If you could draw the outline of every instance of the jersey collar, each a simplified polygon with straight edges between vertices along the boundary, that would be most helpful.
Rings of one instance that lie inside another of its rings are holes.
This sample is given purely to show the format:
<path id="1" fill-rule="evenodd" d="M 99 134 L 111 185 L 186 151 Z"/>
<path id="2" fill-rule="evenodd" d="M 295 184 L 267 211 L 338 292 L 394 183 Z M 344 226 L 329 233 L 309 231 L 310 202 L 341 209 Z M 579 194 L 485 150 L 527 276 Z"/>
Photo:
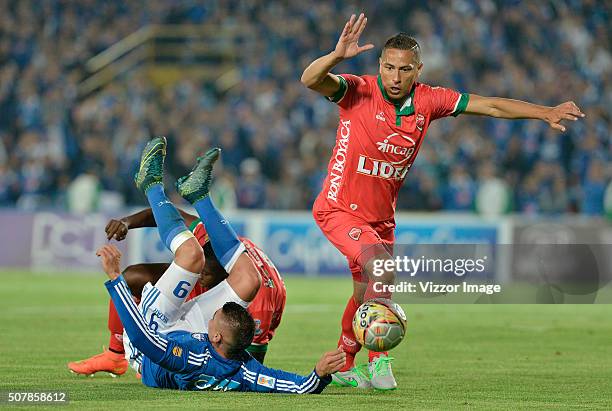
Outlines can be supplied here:
<path id="1" fill-rule="evenodd" d="M 414 114 L 414 105 L 413 103 L 416 83 L 413 87 L 411 91 L 406 99 L 402 105 L 394 102 L 390 99 L 383 86 L 380 74 L 377 78 L 377 83 L 380 90 L 384 98 L 388 103 L 393 104 L 395 108 L 396 116 L 399 120 L 399 116 L 409 116 Z"/>

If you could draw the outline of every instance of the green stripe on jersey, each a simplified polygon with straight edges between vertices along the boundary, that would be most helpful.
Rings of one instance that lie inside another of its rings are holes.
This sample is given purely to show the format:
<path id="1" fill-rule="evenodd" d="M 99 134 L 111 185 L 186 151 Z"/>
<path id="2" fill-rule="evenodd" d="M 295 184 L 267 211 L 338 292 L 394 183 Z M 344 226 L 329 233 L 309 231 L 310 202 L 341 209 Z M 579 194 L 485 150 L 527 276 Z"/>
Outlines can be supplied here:
<path id="1" fill-rule="evenodd" d="M 201 221 L 199 218 L 195 220 L 190 224 L 189 229 L 191 232 L 195 232 L 194 231 L 197 226 Z"/>
<path id="2" fill-rule="evenodd" d="M 467 93 L 462 93 L 460 96 L 459 101 L 455 110 L 452 114 L 452 116 L 457 116 L 465 111 L 467 107 L 469 100 L 469 94 Z"/>
<path id="3" fill-rule="evenodd" d="M 255 344 L 251 344 L 250 346 L 246 348 L 246 351 L 250 353 L 263 352 L 267 352 L 268 345 L 266 344 L 261 345 Z"/>
<path id="4" fill-rule="evenodd" d="M 339 75 L 337 76 L 340 82 L 339 88 L 337 92 L 331 96 L 330 96 L 326 98 L 332 102 L 337 103 L 345 96 L 348 88 L 348 85 L 346 81 L 342 76 Z"/>

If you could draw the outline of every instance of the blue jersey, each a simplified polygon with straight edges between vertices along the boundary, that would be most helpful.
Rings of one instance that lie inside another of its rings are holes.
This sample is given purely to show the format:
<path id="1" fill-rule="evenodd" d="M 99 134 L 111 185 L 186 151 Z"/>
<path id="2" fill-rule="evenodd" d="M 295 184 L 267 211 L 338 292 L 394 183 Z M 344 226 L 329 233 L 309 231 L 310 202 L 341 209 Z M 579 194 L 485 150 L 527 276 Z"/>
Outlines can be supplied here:
<path id="1" fill-rule="evenodd" d="M 250 391 L 288 393 L 320 393 L 331 381 L 331 376 L 320 378 L 314 370 L 308 375 L 304 376 L 266 367 L 257 361 L 245 351 L 240 359 L 227 359 L 218 354 L 210 342 L 206 333 L 192 333 L 185 331 L 174 331 L 167 334 L 160 333 L 147 325 L 145 319 L 134 302 L 129 289 L 122 276 L 105 284 L 112 299 L 131 343 L 143 354 L 141 371 L 143 384 L 152 387 L 187 390 Z"/>

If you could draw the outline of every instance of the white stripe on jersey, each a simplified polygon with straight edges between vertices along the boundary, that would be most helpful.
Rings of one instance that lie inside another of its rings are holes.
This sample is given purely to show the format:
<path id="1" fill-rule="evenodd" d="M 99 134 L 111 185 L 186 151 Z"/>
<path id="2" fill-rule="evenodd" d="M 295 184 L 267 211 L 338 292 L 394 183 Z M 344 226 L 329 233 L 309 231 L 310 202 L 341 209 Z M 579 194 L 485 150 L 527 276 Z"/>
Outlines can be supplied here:
<path id="1" fill-rule="evenodd" d="M 249 370 L 243 365 L 241 367 L 245 373 L 245 374 L 249 374 L 254 377 L 258 376 L 256 375 L 258 374 Z"/>
<path id="2" fill-rule="evenodd" d="M 456 102 L 453 109 L 451 114 L 456 112 L 456 111 L 458 107 L 459 103 L 461 100 L 462 95 L 460 93 L 459 97 Z"/>
<path id="3" fill-rule="evenodd" d="M 130 292 L 124 282 L 119 282 L 114 287 L 133 320 L 134 320 L 138 327 L 151 343 L 163 351 L 166 351 L 167 341 L 158 334 L 152 332 L 150 328 L 144 324 L 142 315 L 136 310 L 134 310 L 134 303 Z"/>
<path id="4" fill-rule="evenodd" d="M 153 288 L 153 289 L 147 296 L 144 303 L 142 304 L 141 305 L 141 310 L 143 315 L 145 315 L 147 311 L 154 302 L 156 301 L 160 294 L 160 290 Z"/>
<path id="5" fill-rule="evenodd" d="M 284 391 L 298 393 L 302 393 L 314 391 L 318 386 L 320 380 L 319 380 L 314 372 L 313 372 L 308 380 L 302 384 L 298 386 L 293 381 L 283 380 L 277 380 L 276 384 L 276 388 L 280 391 Z"/>

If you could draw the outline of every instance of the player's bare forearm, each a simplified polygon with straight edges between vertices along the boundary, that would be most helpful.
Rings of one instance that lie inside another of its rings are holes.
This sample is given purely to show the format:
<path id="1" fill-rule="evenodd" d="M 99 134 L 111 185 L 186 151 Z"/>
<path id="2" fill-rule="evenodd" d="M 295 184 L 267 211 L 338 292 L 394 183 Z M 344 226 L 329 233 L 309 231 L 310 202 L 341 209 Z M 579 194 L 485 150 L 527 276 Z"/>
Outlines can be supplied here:
<path id="1" fill-rule="evenodd" d="M 330 74 L 330 70 L 343 60 L 342 58 L 337 56 L 333 50 L 332 52 L 317 59 L 308 66 L 302 74 L 301 81 L 306 87 L 326 96 L 331 96 L 337 92 L 340 86 L 340 82 L 336 75 Z"/>
<path id="2" fill-rule="evenodd" d="M 569 101 L 554 107 L 544 106 L 530 103 L 523 101 L 511 99 L 495 97 L 484 97 L 471 94 L 465 112 L 467 114 L 485 115 L 487 116 L 506 119 L 537 119 L 547 122 L 551 127 L 561 131 L 566 131 L 566 127 L 559 123 L 563 120 L 575 121 L 585 116 L 573 101 Z"/>
<path id="3" fill-rule="evenodd" d="M 118 219 L 111 219 L 108 223 L 105 229 L 108 240 L 114 239 L 121 242 L 127 235 L 128 230 L 136 228 L 149 227 L 156 227 L 157 225 L 151 209 L 148 208 L 134 214 Z M 197 217 L 179 209 L 179 211 L 187 226 L 191 225 L 197 218 Z"/>

